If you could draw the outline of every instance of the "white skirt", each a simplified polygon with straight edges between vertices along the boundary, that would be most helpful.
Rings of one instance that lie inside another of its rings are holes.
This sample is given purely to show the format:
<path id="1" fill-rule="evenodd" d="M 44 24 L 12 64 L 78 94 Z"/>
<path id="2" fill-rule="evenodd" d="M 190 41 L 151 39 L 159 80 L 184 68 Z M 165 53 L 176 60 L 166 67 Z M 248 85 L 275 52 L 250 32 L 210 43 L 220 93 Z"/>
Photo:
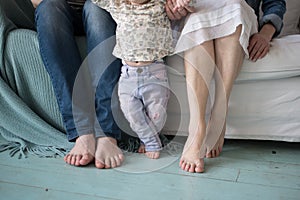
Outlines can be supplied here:
<path id="1" fill-rule="evenodd" d="M 180 31 L 178 39 L 176 42 L 175 53 L 179 53 L 192 48 L 204 42 L 219 38 L 233 34 L 236 30 L 237 26 L 242 25 L 242 31 L 240 36 L 239 41 L 244 50 L 247 58 L 248 54 L 247 46 L 248 48 L 249 39 L 251 35 L 257 32 L 257 18 L 253 9 L 243 0 L 198 0 L 195 4 L 196 12 L 190 14 L 185 20 L 183 29 Z"/>

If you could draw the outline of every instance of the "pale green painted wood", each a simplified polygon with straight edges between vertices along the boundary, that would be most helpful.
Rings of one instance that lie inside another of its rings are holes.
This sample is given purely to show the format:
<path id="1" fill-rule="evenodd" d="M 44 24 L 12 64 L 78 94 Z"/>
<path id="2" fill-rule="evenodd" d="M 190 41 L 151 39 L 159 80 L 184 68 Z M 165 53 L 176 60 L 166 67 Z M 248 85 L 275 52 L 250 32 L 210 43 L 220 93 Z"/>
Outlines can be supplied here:
<path id="1" fill-rule="evenodd" d="M 275 142 L 273 141 L 256 141 L 230 140 L 225 143 L 225 147 L 224 152 L 228 158 L 241 159 L 253 160 L 260 161 L 270 161 L 286 163 L 300 164 L 300 143 Z"/>
<path id="2" fill-rule="evenodd" d="M 299 200 L 300 194 L 299 182 L 300 166 L 298 162 L 300 149 L 294 147 L 298 144 L 283 143 L 281 149 L 280 143 L 236 141 L 231 141 L 226 143 L 221 157 L 213 159 L 206 159 L 206 174 L 193 174 L 182 171 L 178 166 L 178 155 L 173 158 L 163 155 L 161 159 L 151 162 L 142 155 L 134 154 L 128 155 L 125 162 L 121 168 L 109 170 L 98 170 L 92 165 L 85 167 L 75 167 L 65 164 L 62 158 L 46 159 L 30 156 L 26 159 L 10 158 L 7 152 L 0 153 L 0 193 L 1 199 L 70 199 L 74 200 L 111 198 L 112 199 L 186 199 L 190 200 L 207 199 L 237 200 L 242 199 L 275 199 L 295 199 Z M 134 171 L 134 166 L 138 171 L 147 170 L 160 165 L 166 166 L 152 172 L 136 174 L 125 172 L 129 170 Z M 275 145 L 280 145 L 276 147 L 277 154 L 271 155 Z M 170 165 L 163 165 L 172 160 Z M 48 187 L 48 193 L 43 190 Z"/>
<path id="3" fill-rule="evenodd" d="M 70 199 L 74 200 L 79 199 L 85 199 L 94 200 L 109 199 L 107 198 L 97 197 L 89 195 L 83 194 L 72 193 L 63 191 L 52 190 L 47 188 L 35 187 L 30 186 L 7 183 L 0 182 L 0 189 L 1 199 L 14 200 L 41 200 L 45 199 L 54 200 L 58 199 L 61 200 L 66 200 Z"/>
<path id="4" fill-rule="evenodd" d="M 260 199 L 295 199 L 300 196 L 300 191 L 291 189 L 271 187 L 216 180 L 201 178 L 201 176 L 196 177 L 186 176 L 181 176 L 170 174 L 161 174 L 156 172 L 143 174 L 128 174 L 116 172 L 115 170 L 82 170 L 82 168 L 76 168 L 76 170 L 68 169 L 74 171 L 73 175 L 62 173 L 46 173 L 43 171 L 29 169 L 13 168 L 5 166 L 1 166 L 1 177 L 4 182 L 11 183 L 15 183 L 20 185 L 25 184 L 35 187 L 48 188 L 52 190 L 75 193 L 83 195 L 85 194 L 100 197 L 106 197 L 120 199 L 144 199 L 221 199 L 247 199 L 252 200 L 254 196 Z M 23 177 L 27 177 L 25 181 Z M 5 170 L 5 174 L 2 173 Z"/>
<path id="5" fill-rule="evenodd" d="M 208 164 L 207 168 L 211 166 L 213 167 L 228 168 L 242 170 L 246 170 L 255 171 L 263 173 L 265 172 L 268 173 L 280 174 L 285 175 L 289 175 L 291 176 L 300 174 L 300 164 L 293 164 L 280 162 L 266 161 L 261 161 L 251 160 L 246 157 L 243 159 L 226 158 L 226 154 L 222 154 L 220 158 L 210 160 L 206 160 L 207 166 Z M 210 161 L 215 160 L 212 162 Z"/>
<path id="6" fill-rule="evenodd" d="M 283 174 L 267 173 L 263 173 L 255 171 L 253 171 L 241 170 L 237 181 L 239 182 L 246 183 L 261 185 L 273 186 L 283 188 L 289 188 L 293 189 L 300 190 L 300 174 L 289 175 Z M 300 195 L 299 198 L 300 200 Z"/>

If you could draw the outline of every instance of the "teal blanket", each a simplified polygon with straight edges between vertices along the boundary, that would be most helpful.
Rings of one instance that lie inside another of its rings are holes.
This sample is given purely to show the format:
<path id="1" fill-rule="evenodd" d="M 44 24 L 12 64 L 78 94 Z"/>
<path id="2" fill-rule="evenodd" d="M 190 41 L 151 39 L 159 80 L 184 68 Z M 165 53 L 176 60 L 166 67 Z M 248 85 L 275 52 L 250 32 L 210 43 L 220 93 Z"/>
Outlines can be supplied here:
<path id="1" fill-rule="evenodd" d="M 25 157 L 27 153 L 31 153 L 44 157 L 62 155 L 71 148 L 74 144 L 67 141 L 61 119 L 54 96 L 48 75 L 41 63 L 42 63 L 39 53 L 36 34 L 33 30 L 17 29 L 5 16 L 4 11 L 0 8 L 0 106 L 0 135 L 9 142 L 0 146 L 0 151 L 10 150 L 11 156 L 16 155 L 20 158 Z M 52 98 L 54 100 L 49 102 Z"/>

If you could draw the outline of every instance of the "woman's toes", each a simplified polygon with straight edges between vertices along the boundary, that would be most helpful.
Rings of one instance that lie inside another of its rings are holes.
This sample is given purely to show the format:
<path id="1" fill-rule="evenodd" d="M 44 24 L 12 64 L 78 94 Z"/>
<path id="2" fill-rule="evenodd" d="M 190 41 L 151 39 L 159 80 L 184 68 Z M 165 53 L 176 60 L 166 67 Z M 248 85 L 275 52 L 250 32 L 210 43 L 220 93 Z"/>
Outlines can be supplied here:
<path id="1" fill-rule="evenodd" d="M 188 162 L 185 166 L 185 170 L 184 168 L 185 171 L 189 171 L 190 167 L 190 164 Z"/>
<path id="2" fill-rule="evenodd" d="M 189 169 L 188 172 L 194 173 L 195 171 L 196 164 L 195 166 L 195 164 L 191 164 Z"/>
<path id="3" fill-rule="evenodd" d="M 204 160 L 203 159 L 201 160 L 200 161 L 196 163 L 195 172 L 200 173 L 204 172 Z"/>
<path id="4" fill-rule="evenodd" d="M 207 158 L 211 158 L 212 157 L 212 153 L 211 152 L 213 151 L 210 151 L 210 152 L 206 154 L 206 155 Z"/>
<path id="5" fill-rule="evenodd" d="M 204 172 L 204 168 L 202 167 L 198 167 L 198 165 L 195 169 L 195 172 L 200 173 Z"/>
<path id="6" fill-rule="evenodd" d="M 186 164 L 184 161 L 181 165 L 181 169 L 184 170 L 185 170 Z"/>

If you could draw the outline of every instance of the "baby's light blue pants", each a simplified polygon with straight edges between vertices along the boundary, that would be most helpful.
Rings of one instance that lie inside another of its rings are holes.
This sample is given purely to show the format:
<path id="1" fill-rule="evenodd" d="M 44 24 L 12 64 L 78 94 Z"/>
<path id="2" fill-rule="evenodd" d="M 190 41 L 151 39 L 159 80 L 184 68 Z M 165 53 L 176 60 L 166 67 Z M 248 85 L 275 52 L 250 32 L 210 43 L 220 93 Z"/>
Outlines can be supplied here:
<path id="1" fill-rule="evenodd" d="M 135 131 L 145 146 L 146 151 L 158 151 L 162 149 L 162 145 L 159 137 L 159 133 L 163 127 L 167 117 L 166 112 L 167 103 L 170 95 L 166 66 L 163 62 L 157 62 L 152 62 L 152 64 L 140 67 L 132 67 L 126 64 L 122 65 L 121 76 L 119 82 L 118 92 L 121 108 L 133 131 Z"/>

